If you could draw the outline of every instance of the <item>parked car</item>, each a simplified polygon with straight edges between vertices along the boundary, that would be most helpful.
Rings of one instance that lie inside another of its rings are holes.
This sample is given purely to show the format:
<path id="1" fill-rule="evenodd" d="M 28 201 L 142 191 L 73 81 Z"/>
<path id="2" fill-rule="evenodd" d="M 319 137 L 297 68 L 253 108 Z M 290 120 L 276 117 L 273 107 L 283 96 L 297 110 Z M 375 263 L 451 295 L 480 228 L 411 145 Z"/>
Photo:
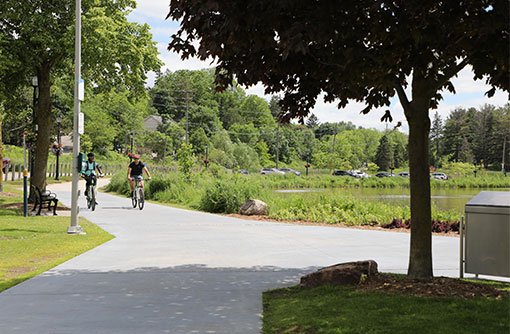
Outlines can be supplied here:
<path id="1" fill-rule="evenodd" d="M 403 177 L 409 177 L 410 175 L 410 173 L 408 172 L 402 172 L 398 173 L 398 176 Z"/>
<path id="2" fill-rule="evenodd" d="M 375 176 L 379 178 L 389 177 L 393 177 L 396 176 L 392 173 L 388 172 L 378 172 L 380 173 L 376 173 Z"/>
<path id="3" fill-rule="evenodd" d="M 278 170 L 279 169 L 273 168 L 262 168 L 260 172 L 260 174 L 265 175 L 273 174 L 284 175 L 285 173 Z"/>
<path id="4" fill-rule="evenodd" d="M 249 171 L 245 169 L 243 169 L 238 172 L 241 174 L 248 175 L 249 173 Z"/>
<path id="5" fill-rule="evenodd" d="M 351 175 L 356 178 L 369 178 L 370 176 L 366 173 L 362 171 L 353 170 L 355 171 L 351 171 Z"/>
<path id="6" fill-rule="evenodd" d="M 301 175 L 301 172 L 295 170 L 290 168 L 279 168 L 281 169 L 277 169 L 280 171 L 284 173 L 284 174 L 291 173 L 296 175 L 299 176 Z"/>
<path id="7" fill-rule="evenodd" d="M 350 171 L 340 170 L 337 170 L 333 171 L 332 175 L 335 176 L 352 176 L 352 173 Z"/>
<path id="8" fill-rule="evenodd" d="M 432 178 L 439 180 L 448 180 L 448 176 L 444 173 L 440 172 L 435 172 L 431 174 Z"/>

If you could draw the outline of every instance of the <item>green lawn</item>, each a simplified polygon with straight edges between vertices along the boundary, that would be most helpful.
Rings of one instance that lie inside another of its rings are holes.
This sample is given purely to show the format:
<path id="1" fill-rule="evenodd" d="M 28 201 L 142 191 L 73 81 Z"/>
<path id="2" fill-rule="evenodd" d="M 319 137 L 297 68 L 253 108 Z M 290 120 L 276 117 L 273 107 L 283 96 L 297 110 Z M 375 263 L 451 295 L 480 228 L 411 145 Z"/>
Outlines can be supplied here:
<path id="1" fill-rule="evenodd" d="M 67 231 L 70 221 L 69 217 L 40 216 L 36 217 L 22 217 L 21 212 L 18 208 L 12 208 L 10 204 L 23 202 L 20 196 L 19 186 L 7 183 L 4 187 L 4 193 L 0 193 L 0 292 L 60 264 L 113 238 L 112 236 L 95 225 L 83 219 L 80 220 L 80 225 L 86 230 L 87 235 L 68 235 Z"/>
<path id="2" fill-rule="evenodd" d="M 390 334 L 407 333 L 433 334 L 472 333 L 508 334 L 510 330 L 510 299 L 508 295 L 500 299 L 490 298 L 478 298 L 468 299 L 441 297 L 424 297 L 360 291 L 352 287 L 334 287 L 330 286 L 310 289 L 295 287 L 265 292 L 263 296 L 263 333 L 322 333 L 363 334 L 386 333 Z"/>

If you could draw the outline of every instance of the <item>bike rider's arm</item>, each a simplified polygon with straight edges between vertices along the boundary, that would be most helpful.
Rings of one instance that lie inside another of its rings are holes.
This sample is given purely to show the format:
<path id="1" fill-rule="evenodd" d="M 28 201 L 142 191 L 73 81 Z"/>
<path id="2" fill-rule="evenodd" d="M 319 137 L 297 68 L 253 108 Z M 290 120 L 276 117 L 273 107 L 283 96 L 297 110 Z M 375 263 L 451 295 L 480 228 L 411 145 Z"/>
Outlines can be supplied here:
<path id="1" fill-rule="evenodd" d="M 96 165 L 96 169 L 100 174 L 101 176 L 103 173 L 101 166 L 98 164 Z"/>
<path id="2" fill-rule="evenodd" d="M 143 169 L 145 171 L 148 177 L 148 179 L 151 179 L 151 176 L 149 172 L 147 167 L 145 165 Z"/>
<path id="3" fill-rule="evenodd" d="M 130 173 L 131 175 L 131 169 L 129 166 L 128 169 L 127 176 L 128 180 L 131 180 Z"/>

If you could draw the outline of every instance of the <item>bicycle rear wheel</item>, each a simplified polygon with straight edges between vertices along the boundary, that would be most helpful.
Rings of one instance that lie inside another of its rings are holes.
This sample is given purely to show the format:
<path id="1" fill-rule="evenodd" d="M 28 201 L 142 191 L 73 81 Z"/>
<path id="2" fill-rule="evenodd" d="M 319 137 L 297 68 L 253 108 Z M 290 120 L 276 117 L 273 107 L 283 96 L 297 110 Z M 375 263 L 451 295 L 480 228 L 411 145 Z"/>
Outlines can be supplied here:
<path id="1" fill-rule="evenodd" d="M 139 188 L 138 202 L 138 206 L 141 211 L 144 207 L 144 192 L 143 188 Z"/>

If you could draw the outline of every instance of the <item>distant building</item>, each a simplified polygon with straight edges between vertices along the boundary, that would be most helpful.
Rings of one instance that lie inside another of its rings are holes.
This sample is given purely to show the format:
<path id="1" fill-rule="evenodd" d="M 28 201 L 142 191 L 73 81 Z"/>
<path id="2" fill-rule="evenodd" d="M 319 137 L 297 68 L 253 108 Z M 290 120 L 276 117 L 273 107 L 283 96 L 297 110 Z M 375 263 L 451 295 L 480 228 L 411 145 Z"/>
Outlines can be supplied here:
<path id="1" fill-rule="evenodd" d="M 162 117 L 158 115 L 151 115 L 144 119 L 144 129 L 150 131 L 157 131 L 158 129 L 163 123 Z"/>

